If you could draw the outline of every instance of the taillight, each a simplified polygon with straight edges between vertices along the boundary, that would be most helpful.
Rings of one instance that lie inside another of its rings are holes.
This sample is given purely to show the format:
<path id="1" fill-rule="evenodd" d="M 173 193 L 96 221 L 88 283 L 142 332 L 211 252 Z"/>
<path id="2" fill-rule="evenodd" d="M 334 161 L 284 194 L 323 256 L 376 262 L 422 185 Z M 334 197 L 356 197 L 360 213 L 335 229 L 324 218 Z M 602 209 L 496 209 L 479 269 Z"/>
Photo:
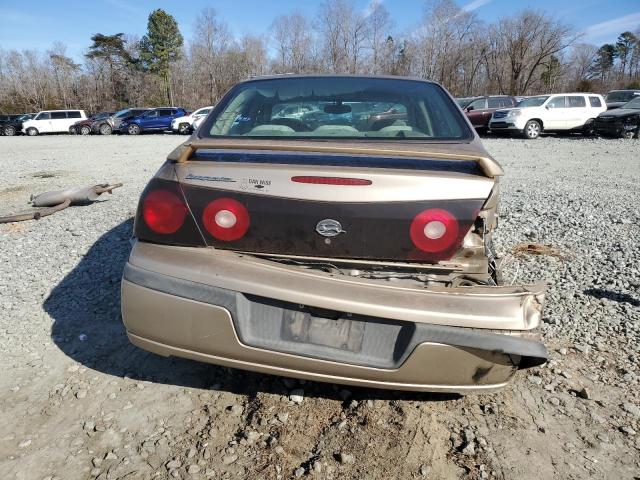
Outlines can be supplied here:
<path id="1" fill-rule="evenodd" d="M 205 208 L 202 214 L 202 218 L 203 224 L 208 233 L 217 239 L 223 241 L 233 241 L 242 238 L 248 230 L 250 223 L 249 213 L 244 205 L 236 200 L 229 198 L 219 198 L 209 203 Z"/>
<path id="2" fill-rule="evenodd" d="M 158 234 L 172 234 L 178 231 L 184 223 L 188 211 L 187 207 L 181 197 L 172 191 L 159 189 L 161 190 L 154 190 L 145 195 L 142 204 L 142 217 L 147 226 L 154 232 Z"/>
<path id="3" fill-rule="evenodd" d="M 458 239 L 459 229 L 459 225 L 458 221 L 454 215 L 447 211 L 442 209 L 429 209 L 421 212 L 415 217 L 410 227 L 410 236 L 413 243 L 416 247 L 424 252 L 431 253 L 436 253 L 443 252 L 453 247 L 456 243 Z"/>

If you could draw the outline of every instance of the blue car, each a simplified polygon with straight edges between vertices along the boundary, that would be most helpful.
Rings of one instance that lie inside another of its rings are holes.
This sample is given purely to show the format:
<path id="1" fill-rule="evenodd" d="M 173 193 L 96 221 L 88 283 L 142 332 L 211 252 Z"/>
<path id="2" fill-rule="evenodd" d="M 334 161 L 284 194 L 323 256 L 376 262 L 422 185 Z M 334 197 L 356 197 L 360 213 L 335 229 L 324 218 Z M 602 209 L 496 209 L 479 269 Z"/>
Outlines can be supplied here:
<path id="1" fill-rule="evenodd" d="M 179 117 L 189 114 L 185 109 L 172 107 L 162 107 L 149 110 L 138 116 L 129 119 L 123 122 L 120 126 L 120 132 L 135 135 L 150 131 L 161 131 L 170 130 L 172 120 Z"/>

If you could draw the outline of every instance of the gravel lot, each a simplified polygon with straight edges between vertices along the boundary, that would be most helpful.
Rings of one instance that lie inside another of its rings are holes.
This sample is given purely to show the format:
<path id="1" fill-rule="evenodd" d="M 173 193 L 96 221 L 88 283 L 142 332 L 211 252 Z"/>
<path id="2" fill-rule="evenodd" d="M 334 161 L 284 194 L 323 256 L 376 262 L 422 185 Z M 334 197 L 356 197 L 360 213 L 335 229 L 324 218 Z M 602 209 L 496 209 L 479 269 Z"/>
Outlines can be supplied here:
<path id="1" fill-rule="evenodd" d="M 0 215 L 26 208 L 30 193 L 107 182 L 124 182 L 124 186 L 92 206 L 71 208 L 42 220 L 0 226 L 0 363 L 5 371 L 0 380 L 0 479 L 267 478 L 389 479 L 422 478 L 574 479 L 595 478 L 631 479 L 640 477 L 640 152 L 640 141 L 548 137 L 537 140 L 485 139 L 486 146 L 508 172 L 502 183 L 502 220 L 497 241 L 504 259 L 507 281 L 525 282 L 543 279 L 550 282 L 544 335 L 553 357 L 547 366 L 520 374 L 514 384 L 498 394 L 462 397 L 353 389 L 260 375 L 149 354 L 128 344 L 119 314 L 119 284 L 138 196 L 147 181 L 182 137 L 153 135 L 138 137 L 0 137 Z M 516 255 L 513 247 L 528 241 L 552 246 L 549 255 Z"/>

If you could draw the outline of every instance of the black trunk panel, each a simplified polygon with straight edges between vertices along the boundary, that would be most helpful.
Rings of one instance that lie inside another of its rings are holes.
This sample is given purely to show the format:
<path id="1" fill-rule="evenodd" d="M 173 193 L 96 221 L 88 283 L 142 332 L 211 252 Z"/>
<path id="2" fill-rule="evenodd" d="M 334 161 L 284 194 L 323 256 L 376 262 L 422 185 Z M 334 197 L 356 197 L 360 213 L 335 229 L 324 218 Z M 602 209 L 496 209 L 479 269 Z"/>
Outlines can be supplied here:
<path id="1" fill-rule="evenodd" d="M 452 257 L 458 249 L 463 238 L 473 223 L 485 199 L 365 203 L 325 202 L 284 198 L 228 191 L 183 184 L 182 187 L 187 201 L 208 245 L 216 248 L 259 253 L 320 257 L 358 259 L 434 261 Z M 430 208 L 446 209 L 459 220 L 459 236 L 457 244 L 448 251 L 435 255 L 419 251 L 412 243 L 409 232 L 413 218 L 419 213 Z M 203 211 L 210 202 L 219 198 L 230 198 L 238 201 L 246 207 L 250 216 L 250 226 L 244 237 L 230 242 L 220 241 L 208 233 L 203 225 Z M 344 232 L 332 237 L 324 237 L 315 230 L 318 222 L 327 219 L 339 221 Z"/>

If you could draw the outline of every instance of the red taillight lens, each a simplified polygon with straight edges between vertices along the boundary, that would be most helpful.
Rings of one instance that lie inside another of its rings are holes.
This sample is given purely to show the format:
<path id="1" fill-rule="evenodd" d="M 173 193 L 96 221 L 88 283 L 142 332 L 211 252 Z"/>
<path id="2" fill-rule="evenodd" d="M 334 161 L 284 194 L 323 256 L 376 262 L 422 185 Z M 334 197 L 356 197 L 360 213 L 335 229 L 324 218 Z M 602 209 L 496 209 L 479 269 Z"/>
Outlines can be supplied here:
<path id="1" fill-rule="evenodd" d="M 203 224 L 208 233 L 217 239 L 223 241 L 233 241 L 242 238 L 248 230 L 250 223 L 249 213 L 243 204 L 233 199 L 227 198 L 220 198 L 209 203 L 204 210 L 202 216 Z"/>
<path id="2" fill-rule="evenodd" d="M 319 184 L 333 185 L 350 186 L 364 186 L 371 185 L 372 181 L 367 179 L 340 177 L 309 176 L 295 176 L 291 177 L 291 181 L 296 183 Z"/>
<path id="3" fill-rule="evenodd" d="M 410 228 L 410 236 L 413 243 L 418 249 L 428 253 L 435 253 L 442 252 L 452 247 L 458 239 L 459 227 L 457 219 L 448 211 L 440 209 L 430 209 L 420 212 L 414 219 Z"/>
<path id="4" fill-rule="evenodd" d="M 142 209 L 142 215 L 145 222 L 152 231 L 159 234 L 171 234 L 177 232 L 183 225 L 188 211 L 184 202 L 176 193 L 166 190 L 154 190 L 147 194 L 143 200 Z"/>

